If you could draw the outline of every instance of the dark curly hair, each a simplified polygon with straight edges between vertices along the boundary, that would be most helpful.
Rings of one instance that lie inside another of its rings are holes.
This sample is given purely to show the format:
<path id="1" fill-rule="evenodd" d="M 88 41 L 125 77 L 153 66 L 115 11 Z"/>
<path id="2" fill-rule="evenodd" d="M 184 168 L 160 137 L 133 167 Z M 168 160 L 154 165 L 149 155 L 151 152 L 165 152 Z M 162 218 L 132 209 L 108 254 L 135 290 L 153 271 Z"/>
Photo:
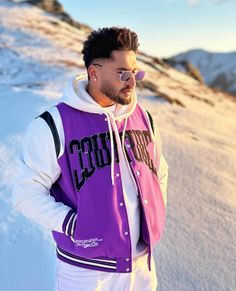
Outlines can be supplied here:
<path id="1" fill-rule="evenodd" d="M 102 58 L 107 59 L 111 58 L 111 53 L 115 50 L 131 50 L 136 53 L 139 45 L 138 40 L 137 33 L 133 32 L 127 28 L 120 28 L 115 26 L 109 28 L 107 27 L 92 31 L 85 42 L 82 50 L 83 58 L 86 68 L 88 69 L 94 59 Z"/>

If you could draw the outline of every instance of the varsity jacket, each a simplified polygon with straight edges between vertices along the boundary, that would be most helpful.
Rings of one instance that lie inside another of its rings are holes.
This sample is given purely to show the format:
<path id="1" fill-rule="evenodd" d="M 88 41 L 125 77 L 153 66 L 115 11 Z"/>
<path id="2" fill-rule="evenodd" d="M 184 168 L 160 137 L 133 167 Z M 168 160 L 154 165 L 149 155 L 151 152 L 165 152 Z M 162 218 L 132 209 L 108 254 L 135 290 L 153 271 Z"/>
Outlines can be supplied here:
<path id="1" fill-rule="evenodd" d="M 85 268 L 111 272 L 132 272 L 132 259 L 134 255 L 132 251 L 132 243 L 136 238 L 135 245 L 142 245 L 142 252 L 147 252 L 147 265 L 150 271 L 151 265 L 151 254 L 154 246 L 160 238 L 164 228 L 168 166 L 162 154 L 160 138 L 157 128 L 152 129 L 150 116 L 137 102 L 135 92 L 133 93 L 131 105 L 119 105 L 115 116 L 109 109 L 99 106 L 86 92 L 87 80 L 77 76 L 70 81 L 62 99 L 51 111 L 45 112 L 35 120 L 35 124 L 40 122 L 51 136 L 44 146 L 45 152 L 40 155 L 50 156 L 47 166 L 39 164 L 40 160 L 31 156 L 25 151 L 19 162 L 20 167 L 28 170 L 30 178 L 26 179 L 26 174 L 20 175 L 16 180 L 14 191 L 14 206 L 25 215 L 50 228 L 57 246 L 57 254 L 58 258 L 70 264 Z M 132 194 L 127 189 L 126 179 L 122 174 L 125 167 L 129 170 L 129 175 L 132 181 L 133 189 L 139 208 L 133 211 L 129 209 L 128 196 Z M 22 194 L 22 188 L 30 180 L 34 193 L 29 194 Z M 37 126 L 32 126 L 28 134 L 28 142 L 32 141 L 32 131 Z M 34 214 L 28 208 L 37 204 L 37 210 Z M 35 141 L 43 143 L 38 137 Z M 134 226 L 137 218 L 138 225 Z M 48 184 L 44 180 L 51 180 Z M 137 242 L 137 233 L 139 238 Z"/>

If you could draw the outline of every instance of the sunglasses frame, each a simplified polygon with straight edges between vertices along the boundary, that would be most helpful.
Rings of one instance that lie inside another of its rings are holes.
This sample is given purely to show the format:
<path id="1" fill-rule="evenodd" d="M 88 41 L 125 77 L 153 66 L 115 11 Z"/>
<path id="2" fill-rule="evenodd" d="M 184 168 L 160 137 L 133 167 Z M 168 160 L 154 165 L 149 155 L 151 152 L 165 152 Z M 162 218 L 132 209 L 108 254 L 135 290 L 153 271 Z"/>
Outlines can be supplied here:
<path id="1" fill-rule="evenodd" d="M 120 73 L 114 71 L 99 64 L 95 63 L 92 65 L 97 66 L 98 66 L 105 69 L 118 75 L 119 75 L 121 83 L 122 82 L 127 82 L 134 73 L 135 77 L 135 81 L 138 82 L 142 81 L 144 77 L 145 76 L 145 71 L 138 71 L 135 73 L 131 72 L 133 71 L 128 71 L 124 70 Z M 140 80 L 136 80 L 136 75 L 141 72 L 142 72 L 144 73 L 144 74 L 143 78 Z M 122 80 L 122 76 L 124 73 L 128 73 L 126 72 L 130 73 L 130 77 L 126 80 Z"/>

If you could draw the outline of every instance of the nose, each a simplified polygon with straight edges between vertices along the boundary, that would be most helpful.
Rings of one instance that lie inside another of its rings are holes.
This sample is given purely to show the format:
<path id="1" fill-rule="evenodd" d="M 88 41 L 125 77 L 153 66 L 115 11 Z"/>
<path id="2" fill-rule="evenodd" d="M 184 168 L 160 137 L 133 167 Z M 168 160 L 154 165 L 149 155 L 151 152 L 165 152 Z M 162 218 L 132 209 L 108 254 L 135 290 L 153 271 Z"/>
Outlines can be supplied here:
<path id="1" fill-rule="evenodd" d="M 131 76 L 126 82 L 126 84 L 132 87 L 136 85 L 135 75 L 133 74 L 131 74 Z"/>

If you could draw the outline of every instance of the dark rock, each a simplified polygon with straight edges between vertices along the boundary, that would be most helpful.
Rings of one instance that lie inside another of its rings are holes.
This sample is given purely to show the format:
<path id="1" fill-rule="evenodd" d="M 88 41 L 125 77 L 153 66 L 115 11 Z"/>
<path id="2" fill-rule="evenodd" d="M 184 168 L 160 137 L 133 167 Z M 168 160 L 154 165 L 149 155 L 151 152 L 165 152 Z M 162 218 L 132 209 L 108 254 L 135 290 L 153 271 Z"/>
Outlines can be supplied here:
<path id="1" fill-rule="evenodd" d="M 45 11 L 57 16 L 58 17 L 63 21 L 81 30 L 83 30 L 87 32 L 90 32 L 92 29 L 87 25 L 74 20 L 69 14 L 65 12 L 63 6 L 56 0 L 24 0 L 26 1 L 21 1 L 21 3 L 28 3 L 32 5 L 34 5 L 40 8 Z"/>

